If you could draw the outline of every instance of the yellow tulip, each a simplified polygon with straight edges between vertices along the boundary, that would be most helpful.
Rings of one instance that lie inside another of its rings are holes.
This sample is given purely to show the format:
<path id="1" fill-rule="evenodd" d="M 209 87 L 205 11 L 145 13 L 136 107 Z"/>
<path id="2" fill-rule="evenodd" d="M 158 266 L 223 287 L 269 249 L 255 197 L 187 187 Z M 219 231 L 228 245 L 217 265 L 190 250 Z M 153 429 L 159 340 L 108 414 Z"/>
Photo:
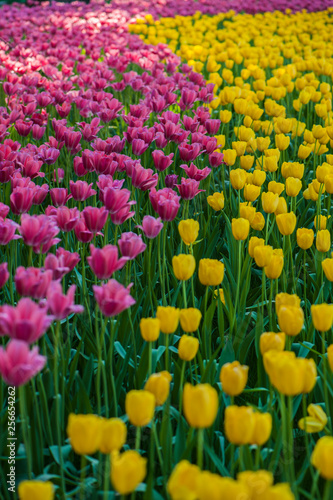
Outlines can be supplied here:
<path id="1" fill-rule="evenodd" d="M 178 354 L 180 358 L 184 361 L 190 361 L 195 358 L 199 348 L 199 341 L 197 338 L 189 336 L 184 334 L 181 338 L 178 345 Z"/>
<path id="2" fill-rule="evenodd" d="M 72 447 L 75 453 L 82 455 L 90 455 L 95 453 L 99 449 L 102 433 L 102 426 L 100 417 L 92 414 L 83 415 L 78 413 L 78 415 L 71 413 L 68 418 L 67 433 Z"/>
<path id="3" fill-rule="evenodd" d="M 316 444 L 311 457 L 311 462 L 314 467 L 319 471 L 321 476 L 327 480 L 332 481 L 333 479 L 333 437 L 329 436 L 324 436 L 319 439 Z"/>
<path id="4" fill-rule="evenodd" d="M 273 248 L 269 245 L 256 245 L 254 249 L 254 258 L 257 266 L 260 267 L 265 267 L 269 265 L 271 260 L 273 256 Z"/>
<path id="5" fill-rule="evenodd" d="M 104 454 L 110 454 L 111 452 L 118 451 L 122 448 L 126 441 L 127 433 L 127 429 L 125 423 L 121 419 L 117 418 L 110 418 L 112 419 L 102 418 L 101 421 L 101 439 L 99 449 L 100 452 Z"/>
<path id="6" fill-rule="evenodd" d="M 193 386 L 187 383 L 184 387 L 183 396 L 183 406 L 185 418 L 191 427 L 196 428 L 208 428 L 214 423 L 218 409 L 218 395 L 216 390 L 209 384 L 200 384 Z"/>
<path id="7" fill-rule="evenodd" d="M 268 191 L 278 194 L 280 196 L 283 191 L 284 191 L 285 187 L 286 186 L 282 183 L 281 183 L 274 181 L 270 181 L 268 184 Z"/>
<path id="8" fill-rule="evenodd" d="M 216 259 L 201 259 L 199 262 L 199 273 L 198 271 L 199 280 L 203 285 L 208 286 L 217 286 L 221 284 L 223 280 L 224 276 L 224 264 Z"/>
<path id="9" fill-rule="evenodd" d="M 327 279 L 331 282 L 333 282 L 333 258 L 327 258 L 322 261 L 322 267 L 325 275 Z"/>
<path id="10" fill-rule="evenodd" d="M 246 201 L 248 201 L 252 202 L 256 200 L 260 194 L 261 189 L 260 186 L 256 186 L 252 184 L 245 184 L 244 189 L 244 197 Z"/>
<path id="11" fill-rule="evenodd" d="M 187 245 L 194 243 L 198 236 L 199 230 L 199 222 L 192 219 L 188 219 L 186 220 L 181 220 L 178 225 L 178 230 L 182 240 Z"/>
<path id="12" fill-rule="evenodd" d="M 282 272 L 284 264 L 284 258 L 282 249 L 274 249 L 269 264 L 263 268 L 268 279 L 278 279 L 280 276 Z"/>
<path id="13" fill-rule="evenodd" d="M 275 212 L 278 206 L 279 199 L 279 195 L 271 192 L 263 192 L 261 196 L 262 207 L 265 212 L 270 214 L 271 213 Z"/>
<path id="14" fill-rule="evenodd" d="M 278 314 L 281 306 L 287 306 L 300 307 L 301 300 L 300 299 L 296 294 L 280 293 L 275 296 L 276 313 Z"/>
<path id="15" fill-rule="evenodd" d="M 252 408 L 243 406 L 240 407 L 233 405 L 227 407 L 225 411 L 224 422 L 225 433 L 228 441 L 234 444 L 239 445 L 250 444 L 252 436 L 253 436 L 255 427 L 255 419 L 254 412 Z"/>
<path id="16" fill-rule="evenodd" d="M 178 326 L 179 320 L 179 313 L 180 315 L 179 309 L 169 306 L 163 307 L 158 305 L 156 315 L 160 322 L 160 330 L 165 334 L 171 334 L 175 332 Z"/>
<path id="17" fill-rule="evenodd" d="M 201 474 L 201 472 L 198 466 L 190 464 L 187 460 L 182 460 L 176 465 L 171 474 L 168 481 L 167 486 L 167 490 L 172 500 L 189 499 L 196 499 L 198 496 L 199 479 Z"/>
<path id="18" fill-rule="evenodd" d="M 255 230 L 260 231 L 264 228 L 265 224 L 265 219 L 262 213 L 260 212 L 256 212 L 255 216 L 252 222 L 251 223 L 251 228 Z"/>
<path id="19" fill-rule="evenodd" d="M 160 320 L 157 318 L 142 318 L 140 321 L 140 332 L 142 337 L 145 341 L 152 342 L 157 340 L 160 334 Z"/>
<path id="20" fill-rule="evenodd" d="M 224 207 L 224 201 L 225 203 L 224 195 L 221 191 L 221 193 L 215 192 L 214 194 L 207 197 L 207 201 L 209 205 L 214 209 L 212 210 L 218 211 L 222 210 Z"/>
<path id="21" fill-rule="evenodd" d="M 302 187 L 302 183 L 300 179 L 292 177 L 288 177 L 286 180 L 286 192 L 287 196 L 294 197 L 296 197 L 299 193 Z"/>
<path id="22" fill-rule="evenodd" d="M 303 327 L 304 323 L 304 315 L 303 311 L 300 307 L 296 307 L 288 305 L 284 305 L 279 308 L 278 315 L 279 328 L 289 336 L 295 336 L 299 334 Z"/>
<path id="23" fill-rule="evenodd" d="M 186 333 L 195 332 L 199 327 L 199 326 L 202 316 L 202 314 L 200 310 L 195 308 L 188 308 L 186 309 L 181 309 L 180 312 L 180 321 L 181 327 Z"/>
<path id="24" fill-rule="evenodd" d="M 149 392 L 145 390 L 131 390 L 126 394 L 125 405 L 125 411 L 128 416 L 130 421 L 133 425 L 137 427 L 141 427 L 145 426 L 149 424 L 153 418 L 155 409 L 155 399 L 154 395 Z"/>
<path id="25" fill-rule="evenodd" d="M 237 241 L 244 240 L 248 237 L 250 226 L 250 224 L 248 220 L 243 218 L 239 218 L 237 219 L 233 218 L 232 221 L 232 233 L 234 237 Z"/>
<path id="26" fill-rule="evenodd" d="M 24 480 L 19 483 L 18 490 L 18 495 L 20 500 L 53 500 L 55 495 L 53 486 L 52 482 L 48 481 L 42 482 L 44 481 L 30 480 Z"/>
<path id="27" fill-rule="evenodd" d="M 247 171 L 251 169 L 253 165 L 254 161 L 254 156 L 250 155 L 245 155 L 247 156 L 241 156 L 240 159 L 240 167 Z"/>
<path id="28" fill-rule="evenodd" d="M 248 204 L 247 202 L 242 202 L 244 203 L 240 203 L 240 217 L 248 220 L 250 224 L 252 222 L 255 216 L 256 212 L 256 208 Z"/>
<path id="29" fill-rule="evenodd" d="M 276 216 L 276 220 L 280 233 L 285 236 L 286 235 L 291 235 L 295 229 L 296 223 L 296 216 L 294 212 L 290 212 L 290 213 L 281 214 Z"/>
<path id="30" fill-rule="evenodd" d="M 141 457 L 137 451 L 129 450 L 123 453 L 111 455 L 111 482 L 115 490 L 122 495 L 126 495 L 134 491 L 141 482 L 145 479 L 147 472 L 147 459 Z"/>
<path id="31" fill-rule="evenodd" d="M 223 151 L 224 157 L 223 159 L 228 166 L 233 166 L 236 160 L 237 154 L 235 150 L 231 149 L 226 149 Z"/>
<path id="32" fill-rule="evenodd" d="M 303 228 L 299 228 L 296 232 L 297 243 L 299 247 L 305 250 L 309 249 L 312 245 L 314 240 L 314 233 L 312 229 Z"/>
<path id="33" fill-rule="evenodd" d="M 222 366 L 220 374 L 220 383 L 221 381 L 223 391 L 227 394 L 231 396 L 236 396 L 242 393 L 246 385 L 248 378 L 248 373 L 249 367 L 245 365 L 240 365 L 239 361 L 235 361 L 231 363 L 227 363 Z"/>
<path id="34" fill-rule="evenodd" d="M 172 379 L 172 375 L 167 371 L 163 371 L 161 372 L 152 374 L 148 379 L 144 387 L 144 390 L 150 392 L 155 398 L 155 405 L 160 406 L 164 404 L 169 394 L 170 390 L 170 383 Z"/>
<path id="35" fill-rule="evenodd" d="M 331 304 L 322 303 L 322 304 L 311 305 L 311 313 L 312 319 L 315 329 L 321 332 L 325 332 L 331 329 L 333 322 L 333 305 Z"/>
<path id="36" fill-rule="evenodd" d="M 325 253 L 330 250 L 331 244 L 331 238 L 330 233 L 328 230 L 324 229 L 325 230 L 320 230 L 317 232 L 316 241 L 316 247 L 319 252 L 321 252 Z"/>
<path id="37" fill-rule="evenodd" d="M 239 168 L 230 171 L 230 180 L 233 188 L 237 190 L 241 190 L 244 186 L 246 181 L 246 171 L 243 169 Z"/>
<path id="38" fill-rule="evenodd" d="M 261 446 L 268 440 L 271 434 L 272 428 L 272 417 L 270 413 L 266 413 L 254 412 L 254 429 L 250 440 L 250 444 Z"/>
<path id="39" fill-rule="evenodd" d="M 259 470 L 255 471 L 244 471 L 237 474 L 237 480 L 245 484 L 249 488 L 251 495 L 250 499 L 257 500 L 264 500 L 266 497 L 265 496 L 269 488 L 273 485 L 274 479 L 273 475 L 271 472 L 264 470 Z"/>
<path id="40" fill-rule="evenodd" d="M 195 270 L 196 264 L 195 258 L 189 254 L 181 254 L 172 258 L 172 263 L 173 269 L 175 276 L 178 280 L 185 281 L 189 279 L 193 276 Z"/>
<path id="41" fill-rule="evenodd" d="M 275 139 L 275 144 L 277 148 L 281 151 L 282 151 L 286 150 L 289 146 L 290 142 L 290 137 L 283 134 L 276 134 Z"/>
<path id="42" fill-rule="evenodd" d="M 301 430 L 305 430 L 308 433 L 313 433 L 322 431 L 325 427 L 327 423 L 327 416 L 323 410 L 321 406 L 312 404 L 310 404 L 307 409 L 309 416 L 303 418 L 298 422 L 298 426 L 299 426 Z"/>
<path id="43" fill-rule="evenodd" d="M 270 487 L 266 492 L 266 498 L 270 500 L 295 500 L 295 497 L 288 483 L 281 483 Z"/>
<path id="44" fill-rule="evenodd" d="M 266 352 L 271 351 L 269 350 L 283 351 L 285 347 L 285 341 L 286 337 L 284 332 L 275 333 L 273 332 L 265 332 L 261 334 L 259 344 L 262 357 Z"/>

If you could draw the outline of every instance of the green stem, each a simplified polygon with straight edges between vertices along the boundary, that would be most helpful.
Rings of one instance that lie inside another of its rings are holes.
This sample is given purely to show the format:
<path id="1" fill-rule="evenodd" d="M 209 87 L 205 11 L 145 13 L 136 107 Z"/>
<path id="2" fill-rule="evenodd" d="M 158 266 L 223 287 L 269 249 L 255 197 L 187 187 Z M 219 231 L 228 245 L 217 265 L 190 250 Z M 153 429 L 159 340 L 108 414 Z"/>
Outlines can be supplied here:
<path id="1" fill-rule="evenodd" d="M 204 436 L 204 430 L 203 428 L 199 428 L 197 432 L 197 464 L 198 466 L 202 471 L 203 467 L 203 456 Z"/>
<path id="2" fill-rule="evenodd" d="M 328 480 L 327 479 L 324 489 L 323 500 L 329 500 L 331 499 L 330 492 L 331 490 L 331 486 L 332 482 Z"/>
<path id="3" fill-rule="evenodd" d="M 104 488 L 103 486 L 104 491 L 104 495 L 103 496 L 104 500 L 107 500 L 109 495 L 108 496 L 109 491 L 109 487 L 110 467 L 110 456 L 108 453 L 105 458 L 105 462 L 104 479 Z"/>
<path id="4" fill-rule="evenodd" d="M 32 478 L 32 462 L 31 453 L 30 436 L 29 427 L 28 414 L 26 404 L 26 397 L 25 386 L 19 386 L 19 400 L 21 419 L 22 432 L 27 461 L 28 477 L 30 481 Z"/>
<path id="5" fill-rule="evenodd" d="M 139 425 L 136 429 L 136 433 L 135 446 L 135 450 L 139 452 L 140 448 L 141 440 L 141 428 Z"/>
<path id="6" fill-rule="evenodd" d="M 183 360 L 182 362 L 181 373 L 179 391 L 179 413 L 180 417 L 178 418 L 181 418 L 182 408 L 183 390 L 184 379 L 186 362 Z"/>
<path id="7" fill-rule="evenodd" d="M 183 279 L 182 283 L 183 293 L 184 304 L 184 308 L 187 308 L 187 302 L 186 289 L 185 282 Z"/>
<path id="8" fill-rule="evenodd" d="M 84 500 L 85 498 L 85 482 L 86 464 L 86 459 L 85 455 L 81 455 L 81 465 L 80 484 L 80 500 Z"/>
<path id="9" fill-rule="evenodd" d="M 57 426 L 57 439 L 59 458 L 60 465 L 61 485 L 64 496 L 66 492 L 65 488 L 64 467 L 62 451 L 62 442 L 61 438 L 62 432 L 62 425 L 63 419 L 61 413 L 61 396 L 59 393 L 59 377 L 58 373 L 59 355 L 60 334 L 61 326 L 60 321 L 57 321 L 56 326 L 55 338 L 54 353 L 54 381 L 56 404 Z"/>

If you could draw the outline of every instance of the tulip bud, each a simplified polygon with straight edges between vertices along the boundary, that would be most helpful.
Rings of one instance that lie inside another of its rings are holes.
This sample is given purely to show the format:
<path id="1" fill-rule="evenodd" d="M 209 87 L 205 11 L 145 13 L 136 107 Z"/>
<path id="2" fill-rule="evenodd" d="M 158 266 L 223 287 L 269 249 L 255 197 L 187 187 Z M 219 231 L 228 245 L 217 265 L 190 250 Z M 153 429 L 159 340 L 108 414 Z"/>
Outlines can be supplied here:
<path id="1" fill-rule="evenodd" d="M 300 179 L 292 177 L 288 177 L 286 180 L 286 192 L 287 196 L 294 197 L 296 197 L 299 193 L 302 187 L 302 183 Z"/>
<path id="2" fill-rule="evenodd" d="M 331 282 L 333 282 L 333 258 L 328 258 L 322 261 L 322 267 L 325 275 L 327 279 Z"/>
<path id="3" fill-rule="evenodd" d="M 321 252 L 325 253 L 330 250 L 331 244 L 331 240 L 330 233 L 328 230 L 324 229 L 325 230 L 320 230 L 317 232 L 316 241 L 316 247 L 319 252 Z"/>
<path id="4" fill-rule="evenodd" d="M 237 219 L 233 218 L 232 221 L 232 233 L 234 237 L 237 241 L 245 240 L 248 236 L 250 227 L 250 224 L 248 220 L 243 218 L 239 218 Z"/>
<path id="5" fill-rule="evenodd" d="M 19 483 L 18 490 L 18 495 L 20 500 L 32 500 L 30 499 L 39 500 L 53 500 L 55 496 L 54 489 L 52 482 L 48 481 L 24 480 Z"/>
<path id="6" fill-rule="evenodd" d="M 230 442 L 237 445 L 242 445 L 249 444 L 253 435 L 255 427 L 255 419 L 254 412 L 252 408 L 243 406 L 240 407 L 233 405 L 227 407 L 225 411 L 224 422 L 225 433 L 228 440 Z"/>
<path id="7" fill-rule="evenodd" d="M 170 390 L 170 383 L 172 379 L 172 375 L 167 371 L 163 371 L 161 372 L 152 374 L 148 379 L 144 387 L 144 390 L 149 392 L 154 395 L 155 399 L 155 405 L 160 406 L 164 404 L 169 394 Z"/>
<path id="8" fill-rule="evenodd" d="M 275 212 L 278 206 L 279 201 L 279 197 L 278 194 L 275 194 L 271 192 L 263 192 L 261 196 L 261 200 L 263 209 L 266 213 L 270 214 Z"/>
<path id="9" fill-rule="evenodd" d="M 156 315 L 160 322 L 160 330 L 165 334 L 170 334 L 175 332 L 178 326 L 179 320 L 179 309 L 169 306 L 165 307 L 159 306 L 158 305 Z"/>
<path id="10" fill-rule="evenodd" d="M 221 284 L 223 280 L 224 276 L 224 264 L 216 259 L 201 259 L 199 262 L 199 270 L 198 274 L 199 276 L 199 280 L 203 285 L 208 286 L 217 286 Z"/>
<path id="11" fill-rule="evenodd" d="M 325 332 L 331 329 L 333 322 L 333 305 L 324 303 L 322 304 L 311 305 L 311 311 L 312 321 L 315 329 L 321 332 Z"/>
<path id="12" fill-rule="evenodd" d="M 254 428 L 253 433 L 250 440 L 250 444 L 260 446 L 264 444 L 269 438 L 271 434 L 272 428 L 272 417 L 270 413 L 266 413 L 254 412 Z"/>
<path id="13" fill-rule="evenodd" d="M 296 216 L 294 212 L 290 212 L 290 213 L 281 214 L 276 216 L 276 220 L 280 233 L 285 236 L 286 235 L 291 235 L 293 232 L 295 228 L 296 224 Z"/>
<path id="14" fill-rule="evenodd" d="M 250 170 L 252 168 L 254 161 L 254 156 L 250 155 L 245 155 L 247 156 L 241 156 L 240 159 L 240 166 L 246 171 Z"/>
<path id="15" fill-rule="evenodd" d="M 255 216 L 256 212 L 256 208 L 252 206 L 246 202 L 240 203 L 240 207 L 239 205 L 240 211 L 240 217 L 248 220 L 250 224 L 252 222 Z"/>
<path id="16" fill-rule="evenodd" d="M 191 255 L 187 254 L 182 254 L 173 257 L 172 262 L 173 269 L 175 276 L 178 280 L 185 281 L 189 279 L 193 276 L 195 270 L 196 264 L 195 258 Z"/>
<path id="17" fill-rule="evenodd" d="M 213 210 L 218 211 L 222 210 L 224 207 L 224 195 L 221 191 L 221 193 L 215 192 L 214 194 L 207 197 L 207 201 L 210 206 L 211 206 Z"/>
<path id="18" fill-rule="evenodd" d="M 200 310 L 195 308 L 190 308 L 186 309 L 181 309 L 180 312 L 180 321 L 181 327 L 185 332 L 190 333 L 195 332 L 199 327 L 200 321 L 202 317 L 202 314 Z"/>
<path id="19" fill-rule="evenodd" d="M 283 252 L 282 249 L 274 249 L 272 255 L 272 257 L 268 265 L 264 267 L 264 270 L 266 275 L 268 279 L 278 279 L 282 273 L 284 262 Z"/>
<path id="20" fill-rule="evenodd" d="M 289 147 L 290 141 L 290 137 L 283 134 L 276 134 L 275 137 L 275 144 L 279 151 L 283 151 L 287 149 Z"/>
<path id="21" fill-rule="evenodd" d="M 268 184 L 268 191 L 274 193 L 278 194 L 280 196 L 283 191 L 284 191 L 285 187 L 286 186 L 282 183 L 281 183 L 274 181 L 270 181 Z"/>
<path id="22" fill-rule="evenodd" d="M 222 386 L 223 391 L 227 394 L 231 396 L 236 396 L 242 393 L 246 385 L 248 377 L 248 373 L 249 367 L 245 365 L 240 365 L 239 361 L 233 361 L 235 362 L 223 364 L 220 374 L 220 379 Z"/>
<path id="23" fill-rule="evenodd" d="M 224 157 L 223 159 L 228 166 L 233 166 L 236 160 L 237 154 L 235 150 L 231 149 L 226 149 L 223 151 Z"/>
<path id="24" fill-rule="evenodd" d="M 251 223 L 251 228 L 255 230 L 260 231 L 264 228 L 265 224 L 265 219 L 262 213 L 260 212 L 256 212 L 255 216 L 252 222 Z"/>
<path id="25" fill-rule="evenodd" d="M 261 189 L 260 186 L 258 186 L 251 184 L 245 184 L 244 188 L 244 192 L 243 192 L 245 200 L 247 201 L 251 201 L 252 202 L 256 200 L 260 194 Z"/>
<path id="26" fill-rule="evenodd" d="M 281 330 L 286 333 L 286 335 L 290 336 L 294 336 L 298 335 L 301 331 L 303 327 L 304 321 L 304 315 L 303 311 L 300 307 L 296 307 L 288 305 L 284 305 L 279 308 L 278 315 L 278 319 L 279 325 Z"/>
<path id="27" fill-rule="evenodd" d="M 167 490 L 172 500 L 176 500 L 184 498 L 192 499 L 197 498 L 197 494 L 199 482 L 199 479 L 202 473 L 199 467 L 195 465 L 190 464 L 187 460 L 182 460 L 176 465 L 171 474 L 168 481 L 167 486 Z"/>
<path id="28" fill-rule="evenodd" d="M 199 222 L 192 219 L 186 219 L 188 220 L 183 220 L 179 222 L 178 226 L 178 230 L 182 240 L 187 245 L 194 243 L 198 236 L 199 230 Z"/>
<path id="29" fill-rule="evenodd" d="M 125 405 L 125 409 L 130 421 L 134 426 L 139 427 L 145 426 L 149 424 L 154 417 L 155 403 L 155 399 L 154 395 L 149 392 L 145 390 L 132 390 L 126 394 Z"/>
<path id="30" fill-rule="evenodd" d="M 67 434 L 74 452 L 81 455 L 88 455 L 96 453 L 100 445 L 102 433 L 102 426 L 100 417 L 91 414 L 83 415 L 78 415 L 71 413 L 69 416 L 67 428 Z"/>
<path id="31" fill-rule="evenodd" d="M 126 441 L 127 433 L 127 429 L 125 423 L 121 420 L 117 418 L 113 418 L 109 419 L 103 418 L 101 421 L 101 440 L 99 448 L 100 453 L 109 454 L 115 451 L 118 451 L 122 448 Z"/>
<path id="32" fill-rule="evenodd" d="M 314 233 L 312 229 L 303 228 L 299 228 L 296 232 L 297 243 L 299 247 L 305 250 L 309 249 L 312 245 L 314 240 Z"/>
<path id="33" fill-rule="evenodd" d="M 333 481 L 333 469 L 332 465 L 333 459 L 333 436 L 324 436 L 319 439 L 316 444 L 311 457 L 311 463 L 320 473 L 320 475 L 329 481 Z"/>
<path id="34" fill-rule="evenodd" d="M 259 238 L 254 236 L 255 237 L 251 237 L 249 241 L 248 251 L 251 258 L 254 258 L 254 251 L 257 246 L 263 246 L 265 245 L 265 241 L 263 238 Z"/>
<path id="35" fill-rule="evenodd" d="M 271 350 L 283 351 L 285 347 L 285 339 L 286 337 L 284 332 L 275 333 L 273 332 L 265 332 L 261 334 L 259 346 L 260 346 L 260 351 L 262 356 L 267 352 Z"/>
<path id="36" fill-rule="evenodd" d="M 146 341 L 151 342 L 155 341 L 158 339 L 160 332 L 160 320 L 157 318 L 142 318 L 140 321 L 140 330 L 142 338 Z"/>
<path id="37" fill-rule="evenodd" d="M 246 178 L 246 173 L 243 169 L 239 168 L 230 171 L 230 180 L 233 188 L 237 190 L 241 190 L 245 186 Z"/>
<path id="38" fill-rule="evenodd" d="M 147 459 L 141 457 L 137 451 L 129 450 L 121 454 L 117 454 L 111 455 L 111 482 L 115 490 L 122 495 L 126 495 L 134 491 L 137 487 L 144 479 L 147 473 Z"/>
<path id="39" fill-rule="evenodd" d="M 184 361 L 190 361 L 195 358 L 196 355 L 198 351 L 199 345 L 199 341 L 197 338 L 189 336 L 184 334 L 181 338 L 179 342 L 178 349 L 178 354 L 180 358 Z"/>
<path id="40" fill-rule="evenodd" d="M 263 171 L 258 169 L 254 171 L 252 181 L 254 185 L 259 187 L 263 185 L 266 179 L 266 173 Z"/>
<path id="41" fill-rule="evenodd" d="M 269 245 L 256 245 L 254 249 L 254 258 L 256 263 L 258 267 L 265 267 L 269 265 L 271 260 L 273 256 L 273 248 Z"/>
<path id="42" fill-rule="evenodd" d="M 200 384 L 193 386 L 187 383 L 184 387 L 183 396 L 183 406 L 185 418 L 191 427 L 196 428 L 208 428 L 213 424 L 217 414 L 218 408 L 218 395 L 216 390 L 209 384 Z"/>

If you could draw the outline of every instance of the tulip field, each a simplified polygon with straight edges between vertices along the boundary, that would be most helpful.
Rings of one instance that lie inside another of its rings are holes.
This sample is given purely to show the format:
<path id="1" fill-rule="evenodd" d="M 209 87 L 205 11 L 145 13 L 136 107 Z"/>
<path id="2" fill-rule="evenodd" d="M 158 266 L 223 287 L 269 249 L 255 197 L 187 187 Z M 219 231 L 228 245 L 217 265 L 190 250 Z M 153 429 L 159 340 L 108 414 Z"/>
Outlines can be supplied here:
<path id="1" fill-rule="evenodd" d="M 123 0 L 62 3 L 31 1 L 0 6 L 0 500 L 68 500 L 333 500 L 333 274 L 332 220 L 333 168 L 333 2 L 329 0 L 266 1 L 237 0 Z"/>

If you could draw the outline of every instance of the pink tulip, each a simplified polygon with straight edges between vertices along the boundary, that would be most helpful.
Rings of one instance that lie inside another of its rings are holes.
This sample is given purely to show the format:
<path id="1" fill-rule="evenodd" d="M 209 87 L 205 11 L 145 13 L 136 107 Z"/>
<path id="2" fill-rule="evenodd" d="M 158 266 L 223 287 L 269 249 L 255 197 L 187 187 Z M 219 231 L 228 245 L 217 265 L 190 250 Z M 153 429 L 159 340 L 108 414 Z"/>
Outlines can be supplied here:
<path id="1" fill-rule="evenodd" d="M 50 190 L 50 194 L 53 205 L 56 207 L 64 206 L 67 202 L 68 200 L 72 198 L 72 194 L 68 194 L 68 192 L 66 188 L 54 188 Z"/>
<path id="2" fill-rule="evenodd" d="M 18 224 L 13 221 L 9 219 L 4 219 L 0 218 L 0 245 L 7 245 L 10 241 L 21 238 L 22 237 L 16 234 L 15 235 L 16 230 L 19 226 Z"/>
<path id="3" fill-rule="evenodd" d="M 144 233 L 147 238 L 152 239 L 156 238 L 162 229 L 163 227 L 163 223 L 162 223 L 160 218 L 155 218 L 151 216 L 147 215 L 143 217 L 142 224 L 137 226 L 136 227 L 141 229 Z"/>
<path id="4" fill-rule="evenodd" d="M 140 253 L 144 252 L 146 248 L 146 244 L 142 240 L 142 236 L 136 234 L 132 232 L 123 232 L 121 237 L 118 241 L 119 248 L 123 256 L 128 258 L 131 260 L 135 259 Z"/>
<path id="5" fill-rule="evenodd" d="M 74 228 L 75 235 L 76 237 L 80 242 L 87 243 L 91 242 L 94 236 L 94 234 L 88 230 L 88 229 L 85 223 L 84 219 L 80 218 Z"/>
<path id="6" fill-rule="evenodd" d="M 9 341 L 6 348 L 0 347 L 0 373 L 7 385 L 18 387 L 25 384 L 39 372 L 42 370 L 46 363 L 47 358 L 39 354 L 39 347 L 36 346 L 29 350 L 29 346 L 26 342 L 14 339 Z"/>
<path id="7" fill-rule="evenodd" d="M 191 178 L 197 181 L 200 181 L 204 179 L 210 174 L 211 170 L 210 168 L 206 167 L 203 169 L 199 169 L 192 163 L 191 163 L 189 168 L 186 164 L 180 165 L 180 169 L 181 168 L 185 171 L 189 178 Z"/>
<path id="8" fill-rule="evenodd" d="M 8 266 L 7 262 L 3 262 L 5 263 L 0 264 L 0 289 L 5 285 L 9 278 Z"/>
<path id="9" fill-rule="evenodd" d="M 181 197 L 177 195 L 176 192 L 169 188 L 164 188 L 158 191 L 157 192 L 155 188 L 150 191 L 149 196 L 154 211 L 158 213 L 162 220 L 166 221 L 170 221 L 174 220 L 177 215 L 180 205 L 179 201 Z"/>
<path id="10" fill-rule="evenodd" d="M 51 247 L 59 242 L 60 240 L 54 237 L 59 233 L 59 229 L 54 220 L 46 215 L 38 215 L 31 216 L 27 214 L 23 214 L 21 217 L 21 224 L 19 227 L 19 231 L 25 244 L 29 246 L 32 246 L 35 253 L 47 253 Z M 1 222 L 0 227 L 1 229 Z"/>
<path id="11" fill-rule="evenodd" d="M 199 187 L 200 182 L 190 178 L 188 179 L 182 178 L 181 180 L 181 184 L 177 185 L 181 198 L 185 200 L 190 200 L 194 198 L 195 196 L 201 192 L 206 191 L 198 189 Z"/>
<path id="12" fill-rule="evenodd" d="M 104 206 L 100 208 L 96 207 L 88 206 L 83 210 L 82 214 L 87 227 L 89 231 L 95 234 L 101 232 L 106 222 L 108 215 L 107 211 Z"/>
<path id="13" fill-rule="evenodd" d="M 124 310 L 132 306 L 136 302 L 130 294 L 131 283 L 127 288 L 112 278 L 111 280 L 101 286 L 93 286 L 94 295 L 102 314 L 109 317 L 118 315 Z"/>
<path id="14" fill-rule="evenodd" d="M 14 339 L 22 340 L 28 343 L 32 343 L 39 339 L 44 334 L 51 324 L 54 318 L 48 315 L 45 307 L 41 307 L 29 298 L 22 298 L 17 304 L 16 306 L 4 305 L 0 310 L 0 335 L 7 335 Z"/>
<path id="15" fill-rule="evenodd" d="M 14 214 L 20 214 L 27 213 L 31 209 L 33 201 L 34 195 L 34 190 L 30 188 L 26 187 L 16 187 L 10 196 L 10 203 L 11 209 Z"/>
<path id="16" fill-rule="evenodd" d="M 160 150 L 153 150 L 152 155 L 155 167 L 159 172 L 161 172 L 167 169 L 172 163 L 174 154 L 172 153 L 168 155 L 169 156 L 164 155 L 164 152 Z"/>
<path id="17" fill-rule="evenodd" d="M 62 285 L 58 282 L 54 282 L 51 287 L 49 287 L 47 295 L 47 303 L 48 309 L 55 319 L 59 321 L 74 313 L 81 313 L 85 310 L 83 306 L 74 304 L 76 285 L 72 285 L 65 296 L 62 292 Z"/>
<path id="18" fill-rule="evenodd" d="M 118 248 L 113 245 L 105 245 L 102 249 L 93 247 L 95 246 L 90 244 L 90 250 L 91 256 L 87 258 L 88 263 L 96 277 L 101 280 L 109 279 L 114 272 L 122 268 L 126 263 L 128 259 L 127 256 L 122 257 L 118 260 Z"/>
<path id="19" fill-rule="evenodd" d="M 42 269 L 38 268 L 31 267 L 27 268 L 21 266 L 16 269 L 15 278 L 15 284 L 17 293 L 22 296 L 29 297 L 36 299 L 41 299 L 46 297 L 47 291 L 50 284 L 52 280 L 52 271 L 43 271 Z"/>
<path id="20" fill-rule="evenodd" d="M 89 184 L 85 181 L 81 181 L 79 180 L 75 182 L 71 180 L 70 181 L 70 191 L 72 195 L 74 200 L 79 201 L 84 201 L 97 193 L 92 187 L 93 183 Z"/>

